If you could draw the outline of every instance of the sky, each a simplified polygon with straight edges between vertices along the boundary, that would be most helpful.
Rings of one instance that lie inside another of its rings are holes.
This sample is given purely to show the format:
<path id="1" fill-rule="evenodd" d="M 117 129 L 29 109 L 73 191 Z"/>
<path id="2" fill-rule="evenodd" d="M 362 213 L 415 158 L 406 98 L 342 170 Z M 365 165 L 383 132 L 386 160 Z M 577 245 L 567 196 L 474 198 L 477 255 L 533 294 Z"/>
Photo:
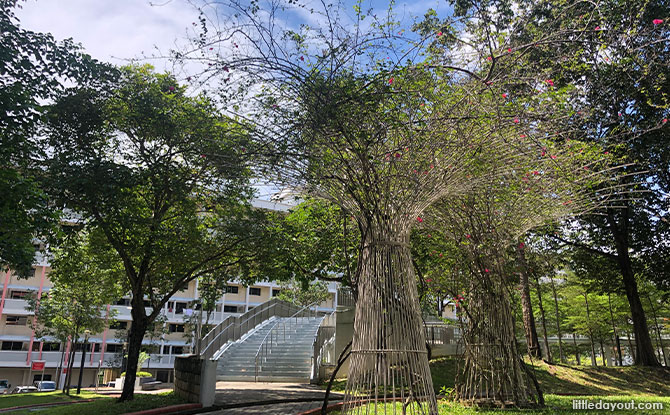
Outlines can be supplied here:
<path id="1" fill-rule="evenodd" d="M 175 39 L 185 39 L 188 30 L 197 19 L 197 11 L 184 0 L 158 0 L 153 2 L 163 5 L 154 5 L 146 0 L 28 0 L 22 3 L 23 8 L 16 13 L 22 27 L 35 31 L 52 33 L 57 40 L 72 38 L 83 45 L 87 53 L 100 60 L 117 64 L 127 63 L 127 59 L 156 55 L 156 47 L 165 52 L 175 45 Z M 167 69 L 167 64 L 156 61 L 150 61 L 159 69 Z"/>
<path id="2" fill-rule="evenodd" d="M 16 11 L 22 27 L 35 31 L 52 33 L 57 40 L 72 38 L 83 45 L 86 52 L 97 59 L 115 64 L 124 64 L 129 59 L 160 55 L 156 48 L 164 53 L 175 46 L 175 42 L 183 44 L 188 34 L 194 29 L 193 22 L 197 22 L 198 15 L 196 9 L 186 0 L 27 0 L 22 3 L 22 9 Z M 416 1 L 398 1 L 396 10 L 404 17 L 411 15 L 420 17 L 429 7 L 441 11 L 447 8 L 445 0 L 418 0 Z M 387 1 L 367 0 L 363 6 L 382 10 L 389 5 Z M 169 64 L 164 61 L 148 59 L 159 70 L 170 70 Z M 345 3 L 353 3 L 353 0 L 345 0 Z"/>

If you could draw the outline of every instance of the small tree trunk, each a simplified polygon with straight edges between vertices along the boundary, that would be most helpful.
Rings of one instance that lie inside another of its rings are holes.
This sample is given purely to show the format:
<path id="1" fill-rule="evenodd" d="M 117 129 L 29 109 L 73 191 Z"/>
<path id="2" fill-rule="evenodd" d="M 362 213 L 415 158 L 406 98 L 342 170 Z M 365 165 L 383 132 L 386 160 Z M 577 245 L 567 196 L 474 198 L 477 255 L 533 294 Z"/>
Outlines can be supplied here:
<path id="1" fill-rule="evenodd" d="M 629 330 L 627 333 L 627 338 L 629 346 L 630 353 L 633 360 L 634 362 L 636 359 L 636 348 L 633 346 Z"/>
<path id="2" fill-rule="evenodd" d="M 593 335 L 591 328 L 590 313 L 588 301 L 588 293 L 584 292 L 585 303 L 586 309 L 587 325 L 589 336 L 591 348 L 591 360 L 592 366 L 597 366 L 597 365 L 594 340 Z"/>
<path id="3" fill-rule="evenodd" d="M 577 365 L 581 365 L 581 360 L 578 345 L 576 341 L 576 334 L 573 332 L 572 334 L 573 342 L 575 349 L 575 353 L 576 361 Z"/>
<path id="4" fill-rule="evenodd" d="M 524 247 L 519 243 L 517 247 L 517 255 L 519 263 L 520 275 L 520 288 L 521 294 L 522 316 L 527 346 L 529 354 L 533 357 L 542 358 L 541 354 L 532 307 L 530 292 L 529 280 L 526 261 L 525 258 Z"/>
<path id="5" fill-rule="evenodd" d="M 62 366 L 64 358 L 66 348 L 66 344 L 61 342 L 63 349 L 61 353 L 61 354 L 59 363 L 57 367 L 56 376 L 55 383 L 56 381 L 56 390 L 61 389 L 60 386 L 60 380 L 61 376 L 60 375 L 62 370 Z"/>
<path id="6" fill-rule="evenodd" d="M 536 276 L 535 280 L 538 299 L 538 305 L 541 315 L 542 320 L 543 336 L 544 343 L 546 351 L 546 355 L 547 361 L 551 363 L 552 359 L 551 352 L 548 340 L 547 328 L 546 323 L 546 317 L 543 305 L 541 288 L 539 278 Z"/>
<path id="7" fill-rule="evenodd" d="M 605 367 L 607 366 L 607 361 L 604 348 L 603 341 L 602 339 L 599 339 L 600 350 L 601 352 L 601 357 L 604 368 Z"/>
<path id="8" fill-rule="evenodd" d="M 141 293 L 133 293 L 131 314 L 133 319 L 129 334 L 128 351 L 128 356 L 126 366 L 126 373 L 123 390 L 119 400 L 122 402 L 134 399 L 134 386 L 138 369 L 138 363 L 142 341 L 148 325 L 146 313 L 144 306 L 143 297 Z"/>
<path id="9" fill-rule="evenodd" d="M 622 360 L 621 347 L 619 337 L 615 323 L 612 309 L 611 300 L 611 296 L 608 292 L 608 301 L 609 309 L 613 331 L 614 339 L 614 343 L 616 347 L 616 353 L 615 355 L 617 360 L 618 366 L 622 366 Z"/>
<path id="10" fill-rule="evenodd" d="M 557 334 L 558 338 L 558 342 L 560 359 L 561 363 L 565 363 L 566 361 L 563 349 L 562 340 L 559 309 L 557 297 L 557 293 L 554 280 L 552 275 L 551 280 L 551 285 L 553 294 L 555 313 Z"/>
<path id="11" fill-rule="evenodd" d="M 647 292 L 646 296 L 651 309 L 658 341 L 658 344 L 660 348 L 659 355 L 659 360 L 663 360 L 665 366 L 668 365 L 664 349 L 663 341 L 660 328 L 659 326 L 657 313 L 651 298 Z"/>
<path id="12" fill-rule="evenodd" d="M 66 375 L 64 389 L 65 393 L 69 395 L 70 391 L 71 378 L 74 361 L 75 354 L 78 343 L 78 334 L 74 336 L 73 335 L 74 339 L 68 362 L 68 370 Z"/>

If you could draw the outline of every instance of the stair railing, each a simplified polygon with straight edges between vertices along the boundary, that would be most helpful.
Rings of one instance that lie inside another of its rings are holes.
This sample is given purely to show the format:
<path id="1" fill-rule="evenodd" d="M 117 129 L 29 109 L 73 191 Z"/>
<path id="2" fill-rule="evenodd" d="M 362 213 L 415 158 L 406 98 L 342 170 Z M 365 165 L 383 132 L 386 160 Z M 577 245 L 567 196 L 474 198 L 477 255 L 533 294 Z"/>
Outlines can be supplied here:
<path id="1" fill-rule="evenodd" d="M 238 316 L 230 316 L 213 328 L 202 340 L 202 349 L 201 356 L 206 359 L 211 359 L 220 348 L 230 341 L 235 341 L 240 339 L 244 335 L 264 321 L 272 317 L 284 317 L 292 315 L 298 307 L 292 304 L 274 298 Z"/>
<path id="2" fill-rule="evenodd" d="M 321 365 L 326 357 L 327 363 L 334 363 L 335 358 L 334 355 L 326 355 L 325 353 L 328 348 L 332 348 L 332 353 L 334 353 L 334 347 L 336 331 L 336 317 L 335 310 L 327 315 L 322 321 L 315 335 L 312 343 L 311 372 L 311 381 L 315 383 L 318 379 Z"/>
<path id="3" fill-rule="evenodd" d="M 285 319 L 275 322 L 269 332 L 266 334 L 258 348 L 255 358 L 255 380 L 257 383 L 259 369 L 262 369 L 262 363 L 272 351 L 272 346 L 279 343 L 280 332 L 283 332 L 283 341 L 286 342 L 286 329 L 288 324 L 290 336 L 291 325 L 293 322 L 293 327 L 297 327 L 299 317 L 303 317 L 306 313 L 308 318 L 310 315 L 310 309 L 313 305 L 315 309 L 313 315 L 315 319 L 317 315 L 316 308 L 318 304 L 315 302 L 303 307 L 292 315 Z"/>

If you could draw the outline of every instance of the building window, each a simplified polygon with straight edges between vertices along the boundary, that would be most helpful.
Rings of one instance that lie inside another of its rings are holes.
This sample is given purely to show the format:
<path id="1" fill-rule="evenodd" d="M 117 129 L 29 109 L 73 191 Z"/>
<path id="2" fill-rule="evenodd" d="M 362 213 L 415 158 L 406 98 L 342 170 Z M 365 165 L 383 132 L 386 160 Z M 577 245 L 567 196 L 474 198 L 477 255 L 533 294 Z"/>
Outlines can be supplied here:
<path id="1" fill-rule="evenodd" d="M 12 290 L 10 294 L 10 299 L 23 299 L 28 296 L 31 292 L 32 291 L 26 291 Z"/>
<path id="2" fill-rule="evenodd" d="M 115 304 L 115 305 L 124 306 L 129 306 L 130 304 L 130 300 L 125 298 L 120 298 L 122 299 L 117 300 Z"/>
<path id="3" fill-rule="evenodd" d="M 10 325 L 23 326 L 27 325 L 27 317 L 25 316 L 14 316 L 8 315 L 6 319 L 6 325 Z"/>
<path id="4" fill-rule="evenodd" d="M 128 327 L 128 322 L 126 321 L 115 321 L 111 324 L 110 325 L 110 329 L 119 330 L 126 330 Z"/>
<path id="5" fill-rule="evenodd" d="M 178 355 L 183 354 L 184 350 L 184 347 L 182 346 L 171 346 L 171 354 L 176 355 Z"/>
<path id="6" fill-rule="evenodd" d="M 223 311 L 229 313 L 237 313 L 238 311 L 238 310 L 237 306 L 235 306 L 225 305 Z"/>
<path id="7" fill-rule="evenodd" d="M 237 286 L 226 286 L 226 293 L 234 294 L 238 294 L 239 292 L 239 287 Z"/>
<path id="8" fill-rule="evenodd" d="M 1 350 L 6 351 L 21 351 L 23 347 L 23 342 L 3 341 L 2 343 Z"/>
<path id="9" fill-rule="evenodd" d="M 255 296 L 260 296 L 261 294 L 261 288 L 253 287 L 252 286 L 249 290 L 249 294 Z"/>
<path id="10" fill-rule="evenodd" d="M 272 297 L 275 297 L 279 295 L 281 291 L 280 289 L 272 289 Z"/>
<path id="11" fill-rule="evenodd" d="M 187 308 L 187 303 L 181 302 L 176 302 L 175 305 L 175 313 L 178 314 L 183 314 L 185 308 Z"/>
<path id="12" fill-rule="evenodd" d="M 34 377 L 33 382 L 44 381 L 51 381 L 52 379 L 52 375 L 48 374 L 41 375 L 43 374 L 41 373 L 37 373 L 39 374 L 34 374 Z"/>
<path id="13" fill-rule="evenodd" d="M 43 343 L 42 350 L 43 352 L 56 351 L 60 351 L 60 344 L 58 343 L 54 343 L 50 342 L 48 343 Z"/>
<path id="14" fill-rule="evenodd" d="M 184 331 L 184 325 L 182 324 L 170 324 L 169 327 L 169 332 L 172 333 L 178 332 L 183 333 Z"/>
<path id="15" fill-rule="evenodd" d="M 121 344 L 107 344 L 106 347 L 106 352 L 111 353 L 118 353 L 122 351 L 123 347 Z"/>

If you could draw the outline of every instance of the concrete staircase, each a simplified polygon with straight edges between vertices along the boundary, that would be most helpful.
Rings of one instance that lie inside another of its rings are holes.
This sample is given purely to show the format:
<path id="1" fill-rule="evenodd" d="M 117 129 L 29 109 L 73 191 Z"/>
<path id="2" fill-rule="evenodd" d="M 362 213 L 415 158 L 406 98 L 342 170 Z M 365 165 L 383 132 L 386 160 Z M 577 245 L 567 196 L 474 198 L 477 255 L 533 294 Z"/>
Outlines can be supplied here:
<path id="1" fill-rule="evenodd" d="M 262 324 L 241 339 L 227 347 L 218 359 L 217 374 L 217 381 L 244 381 L 309 383 L 311 376 L 313 341 L 323 317 L 305 317 L 293 318 L 275 317 Z M 275 339 L 268 355 L 259 360 L 259 372 L 256 380 L 256 355 L 264 339 L 269 347 L 270 335 Z M 286 329 L 286 339 L 284 340 L 284 322 Z"/>

